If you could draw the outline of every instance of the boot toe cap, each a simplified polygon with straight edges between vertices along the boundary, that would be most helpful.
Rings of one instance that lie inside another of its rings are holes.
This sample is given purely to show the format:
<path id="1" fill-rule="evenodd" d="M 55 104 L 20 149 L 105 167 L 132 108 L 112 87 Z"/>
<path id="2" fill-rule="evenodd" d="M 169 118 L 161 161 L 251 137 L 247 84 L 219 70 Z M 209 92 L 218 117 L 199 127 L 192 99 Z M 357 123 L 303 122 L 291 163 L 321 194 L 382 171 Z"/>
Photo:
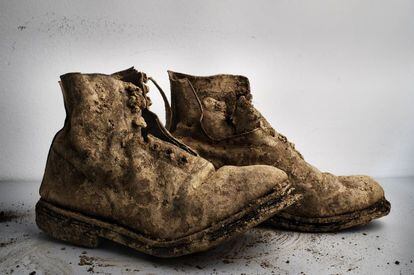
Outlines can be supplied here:
<path id="1" fill-rule="evenodd" d="M 384 197 L 384 191 L 380 184 L 372 178 L 368 176 L 360 175 L 355 175 L 353 176 L 342 176 L 338 177 L 341 182 L 349 191 L 349 200 L 353 205 L 354 210 L 361 210 L 367 208 L 383 199 Z"/>
<path id="2" fill-rule="evenodd" d="M 216 171 L 218 172 L 209 179 L 208 188 L 204 193 L 209 196 L 208 203 L 209 207 L 205 207 L 210 212 L 208 216 L 215 216 L 214 219 L 222 219 L 235 213 L 243 209 L 249 204 L 258 199 L 273 192 L 280 192 L 280 194 L 287 192 L 290 186 L 286 173 L 272 166 L 258 165 L 240 167 L 232 166 L 224 166 Z"/>
<path id="3" fill-rule="evenodd" d="M 271 166 L 261 165 L 253 165 L 249 166 L 238 167 L 232 166 L 224 166 L 218 171 L 227 174 L 229 187 L 235 191 L 235 195 L 242 196 L 244 197 L 246 201 L 253 200 L 273 191 L 281 191 L 289 186 L 288 177 L 286 173 L 281 170 Z"/>
<path id="4" fill-rule="evenodd" d="M 323 173 L 322 185 L 318 185 L 318 188 L 313 188 L 302 190 L 305 196 L 302 202 L 289 208 L 287 212 L 293 215 L 297 216 L 317 218 L 326 217 L 331 217 L 363 210 L 372 206 L 384 198 L 384 191 L 378 182 L 368 176 L 359 175 L 349 176 L 335 176 L 329 173 Z"/>

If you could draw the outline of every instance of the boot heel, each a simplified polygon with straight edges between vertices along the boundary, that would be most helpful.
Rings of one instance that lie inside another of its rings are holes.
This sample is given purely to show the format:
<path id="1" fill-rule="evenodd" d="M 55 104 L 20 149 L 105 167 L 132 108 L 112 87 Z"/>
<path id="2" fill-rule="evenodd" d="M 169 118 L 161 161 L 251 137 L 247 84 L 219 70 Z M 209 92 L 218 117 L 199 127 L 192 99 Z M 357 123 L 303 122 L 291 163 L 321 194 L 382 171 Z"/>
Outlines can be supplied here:
<path id="1" fill-rule="evenodd" d="M 49 203 L 40 200 L 36 205 L 36 222 L 39 228 L 45 232 L 48 235 L 59 240 L 67 242 L 76 245 L 91 248 L 98 247 L 100 240 L 98 233 L 98 229 L 91 225 L 64 215 L 61 211 L 56 211 L 57 207 L 53 206 L 51 207 Z"/>

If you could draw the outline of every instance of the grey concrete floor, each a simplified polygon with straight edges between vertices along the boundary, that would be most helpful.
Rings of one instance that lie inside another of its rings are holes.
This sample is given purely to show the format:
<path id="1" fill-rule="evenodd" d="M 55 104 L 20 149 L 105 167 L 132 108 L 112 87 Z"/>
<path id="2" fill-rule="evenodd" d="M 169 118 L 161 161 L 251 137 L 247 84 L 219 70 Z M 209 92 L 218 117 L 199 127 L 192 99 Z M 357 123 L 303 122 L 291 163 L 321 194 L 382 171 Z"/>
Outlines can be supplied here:
<path id="1" fill-rule="evenodd" d="M 39 230 L 34 223 L 34 206 L 38 198 L 39 182 L 0 182 L 0 210 L 8 215 L 12 214 L 9 221 L 0 222 L 0 274 L 29 274 L 34 271 L 38 274 L 88 274 L 92 273 L 111 274 L 176 274 L 183 273 L 208 274 L 414 274 L 414 178 L 389 178 L 379 180 L 385 189 L 387 198 L 391 201 L 392 207 L 390 215 L 366 226 L 333 234 L 318 234 L 300 233 L 276 230 L 268 227 L 255 228 L 242 236 L 210 251 L 174 259 L 160 259 L 144 255 L 122 246 L 105 241 L 98 249 L 88 249 L 77 247 L 51 239 Z"/>

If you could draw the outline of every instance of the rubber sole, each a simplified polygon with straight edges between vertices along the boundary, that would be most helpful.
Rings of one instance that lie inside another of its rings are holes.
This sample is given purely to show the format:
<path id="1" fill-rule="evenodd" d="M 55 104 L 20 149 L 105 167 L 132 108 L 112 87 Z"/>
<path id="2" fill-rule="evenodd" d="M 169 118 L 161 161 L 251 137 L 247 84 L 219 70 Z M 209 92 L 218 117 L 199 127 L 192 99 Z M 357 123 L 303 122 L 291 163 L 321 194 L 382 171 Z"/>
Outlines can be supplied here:
<path id="1" fill-rule="evenodd" d="M 308 232 L 334 232 L 346 229 L 352 227 L 364 225 L 375 219 L 385 216 L 390 212 L 391 206 L 389 202 L 384 198 L 368 208 L 362 210 L 336 216 L 320 218 L 305 218 L 281 212 L 275 215 L 275 216 L 268 220 L 268 224 L 279 228 L 297 231 Z"/>
<path id="2" fill-rule="evenodd" d="M 296 202 L 299 198 L 295 195 L 290 194 L 290 186 L 289 189 L 285 189 L 284 193 L 278 192 L 273 192 L 251 203 L 245 208 L 232 216 L 213 225 L 199 232 L 173 240 L 159 239 L 144 235 L 136 231 L 121 225 L 60 207 L 41 199 L 38 202 L 36 206 L 36 222 L 39 228 L 49 235 L 55 238 L 72 244 L 91 248 L 98 247 L 101 239 L 107 239 L 153 256 L 162 257 L 175 257 L 202 251 L 206 250 L 219 244 L 242 233 L 266 220 L 270 217 Z"/>

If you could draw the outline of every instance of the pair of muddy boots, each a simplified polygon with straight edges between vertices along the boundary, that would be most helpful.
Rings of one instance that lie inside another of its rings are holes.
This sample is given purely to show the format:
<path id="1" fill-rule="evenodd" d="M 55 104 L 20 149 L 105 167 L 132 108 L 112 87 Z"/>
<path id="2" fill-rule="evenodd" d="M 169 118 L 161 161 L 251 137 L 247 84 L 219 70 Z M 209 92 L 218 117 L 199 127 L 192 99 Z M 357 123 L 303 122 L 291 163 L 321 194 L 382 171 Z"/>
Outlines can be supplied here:
<path id="1" fill-rule="evenodd" d="M 36 222 L 41 229 L 55 238 L 85 247 L 96 247 L 101 239 L 108 239 L 152 255 L 164 257 L 178 256 L 208 249 L 265 221 L 282 228 L 314 232 L 333 231 L 367 223 L 371 220 L 388 214 L 391 205 L 385 200 L 382 188 L 371 178 L 364 176 L 339 177 L 321 172 L 307 163 L 284 136 L 275 132 L 267 122 L 252 105 L 248 79 L 242 76 L 220 75 L 209 77 L 197 77 L 170 72 L 172 109 L 166 100 L 167 128 L 162 125 L 157 116 L 148 109 L 150 104 L 146 75 L 131 68 L 111 75 L 71 73 L 61 76 L 61 85 L 67 115 L 64 126 L 53 139 L 40 192 L 41 197 L 36 207 Z"/>

